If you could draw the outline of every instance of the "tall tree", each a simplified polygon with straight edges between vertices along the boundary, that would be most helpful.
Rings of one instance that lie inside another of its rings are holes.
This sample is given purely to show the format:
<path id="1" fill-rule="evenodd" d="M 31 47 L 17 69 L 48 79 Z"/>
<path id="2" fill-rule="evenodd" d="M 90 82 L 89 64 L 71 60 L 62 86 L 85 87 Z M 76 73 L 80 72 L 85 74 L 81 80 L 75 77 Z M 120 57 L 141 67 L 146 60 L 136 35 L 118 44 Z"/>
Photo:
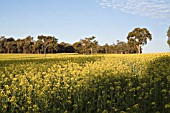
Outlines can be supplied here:
<path id="1" fill-rule="evenodd" d="M 33 49 L 33 53 L 37 53 L 40 54 L 41 52 L 42 50 L 43 52 L 43 45 L 41 40 L 38 40 L 34 42 Z"/>
<path id="2" fill-rule="evenodd" d="M 107 42 L 104 46 L 103 44 L 104 53 L 105 52 L 106 54 L 109 53 L 109 46 Z"/>
<path id="3" fill-rule="evenodd" d="M 58 39 L 54 38 L 56 37 L 50 36 L 46 36 L 40 35 L 42 36 L 38 36 L 38 38 L 39 42 L 43 45 L 44 55 L 45 58 L 46 56 L 46 52 L 48 47 L 53 47 L 53 49 L 57 49 L 57 45 Z"/>
<path id="4" fill-rule="evenodd" d="M 17 48 L 17 52 L 19 53 L 23 53 L 24 41 L 24 39 L 18 39 L 16 40 Z"/>
<path id="5" fill-rule="evenodd" d="M 9 37 L 11 38 L 7 38 L 4 43 L 4 45 L 7 51 L 7 53 L 10 53 L 10 51 L 15 43 L 14 44 L 15 41 L 13 37 Z"/>
<path id="6" fill-rule="evenodd" d="M 118 39 L 117 44 L 117 50 L 118 54 L 122 54 L 129 53 L 129 51 L 130 49 L 128 44 L 122 41 L 119 41 Z"/>
<path id="7" fill-rule="evenodd" d="M 152 38 L 152 36 L 150 32 L 145 28 L 136 28 L 131 32 L 129 33 L 127 37 L 128 41 L 128 44 L 133 45 L 137 47 L 139 55 L 141 52 L 141 45 L 143 45 L 147 44 L 147 40 L 148 38 L 151 42 Z"/>
<path id="8" fill-rule="evenodd" d="M 96 37 L 95 36 L 91 36 L 93 37 L 86 38 L 82 40 L 80 40 L 81 43 L 83 47 L 82 46 L 83 52 L 84 53 L 88 53 L 86 54 L 90 53 L 93 54 L 91 53 L 97 52 L 98 41 L 94 40 Z"/>
<path id="9" fill-rule="evenodd" d="M 33 37 L 29 36 L 28 36 L 24 39 L 23 52 L 26 53 L 32 53 L 33 45 Z"/>
<path id="10" fill-rule="evenodd" d="M 82 50 L 83 46 L 82 44 L 79 40 L 79 42 L 75 42 L 73 45 L 75 52 L 81 54 L 83 53 L 83 48 Z"/>
<path id="11" fill-rule="evenodd" d="M 5 53 L 6 48 L 5 47 L 4 42 L 5 44 L 6 40 L 5 36 L 1 36 L 0 39 L 0 53 Z"/>
<path id="12" fill-rule="evenodd" d="M 168 40 L 167 42 L 170 48 L 170 26 L 167 32 Z"/>

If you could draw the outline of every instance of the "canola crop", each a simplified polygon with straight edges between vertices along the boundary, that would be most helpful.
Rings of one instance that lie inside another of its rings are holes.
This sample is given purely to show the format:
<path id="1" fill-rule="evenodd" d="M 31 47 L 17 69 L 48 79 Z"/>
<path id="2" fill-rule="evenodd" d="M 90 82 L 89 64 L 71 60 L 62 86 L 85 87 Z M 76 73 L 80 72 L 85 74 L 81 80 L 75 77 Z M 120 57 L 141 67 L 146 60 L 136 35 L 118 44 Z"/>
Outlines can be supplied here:
<path id="1" fill-rule="evenodd" d="M 131 55 L 80 55 L 76 54 L 62 55 L 47 55 L 47 58 L 40 57 L 43 55 L 19 55 L 17 58 L 16 55 L 8 54 L 0 55 L 0 112 L 3 113 L 71 113 L 133 113 L 137 112 L 142 113 L 168 113 L 170 110 L 170 53 L 163 53 L 161 54 L 153 54 Z"/>

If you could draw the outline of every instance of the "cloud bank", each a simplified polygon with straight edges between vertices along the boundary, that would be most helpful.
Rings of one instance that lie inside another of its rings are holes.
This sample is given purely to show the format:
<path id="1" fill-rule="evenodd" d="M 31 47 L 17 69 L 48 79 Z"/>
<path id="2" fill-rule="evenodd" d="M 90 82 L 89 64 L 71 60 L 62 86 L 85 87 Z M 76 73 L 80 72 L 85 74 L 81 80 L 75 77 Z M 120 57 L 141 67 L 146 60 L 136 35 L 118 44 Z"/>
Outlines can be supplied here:
<path id="1" fill-rule="evenodd" d="M 100 5 L 104 7 L 108 7 L 121 10 L 123 12 L 134 14 L 142 16 L 144 16 L 152 18 L 166 19 L 170 19 L 170 0 L 97 0 L 97 1 Z"/>

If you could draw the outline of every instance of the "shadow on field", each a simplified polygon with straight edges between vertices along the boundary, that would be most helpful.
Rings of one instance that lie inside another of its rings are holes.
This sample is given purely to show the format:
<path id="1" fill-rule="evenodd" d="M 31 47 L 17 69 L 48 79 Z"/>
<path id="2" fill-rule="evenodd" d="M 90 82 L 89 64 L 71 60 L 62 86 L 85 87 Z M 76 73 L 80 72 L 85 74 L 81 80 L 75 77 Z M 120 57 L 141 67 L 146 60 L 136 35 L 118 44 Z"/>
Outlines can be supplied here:
<path id="1" fill-rule="evenodd" d="M 127 76 L 127 74 L 113 75 L 102 76 L 94 77 L 95 78 L 89 80 L 84 86 L 72 95 L 73 101 L 72 107 L 71 107 L 70 111 L 83 112 L 89 113 L 98 112 L 109 113 L 107 112 L 126 113 L 132 113 L 136 112 L 141 113 L 168 113 L 170 110 L 170 57 L 168 56 L 164 56 L 162 57 L 157 58 L 149 63 L 147 69 L 145 73 L 146 74 L 141 76 L 143 77 L 135 76 Z M 75 109 L 74 105 L 77 105 L 77 108 Z M 105 73 L 102 74 L 105 75 Z"/>

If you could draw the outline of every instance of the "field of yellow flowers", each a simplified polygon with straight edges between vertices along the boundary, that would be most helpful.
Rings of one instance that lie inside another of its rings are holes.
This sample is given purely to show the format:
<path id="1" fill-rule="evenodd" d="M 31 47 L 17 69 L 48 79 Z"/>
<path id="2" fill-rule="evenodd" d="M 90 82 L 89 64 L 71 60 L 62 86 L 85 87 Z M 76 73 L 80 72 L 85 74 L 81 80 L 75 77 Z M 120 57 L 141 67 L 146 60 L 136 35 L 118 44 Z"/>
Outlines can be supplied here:
<path id="1" fill-rule="evenodd" d="M 124 55 L 89 55 L 67 54 L 48 54 L 46 58 L 43 58 L 43 55 L 38 55 L 10 54 L 0 54 L 0 113 L 136 113 L 134 112 L 143 113 L 168 113 L 170 110 L 170 53 L 162 53 L 158 54 Z"/>

